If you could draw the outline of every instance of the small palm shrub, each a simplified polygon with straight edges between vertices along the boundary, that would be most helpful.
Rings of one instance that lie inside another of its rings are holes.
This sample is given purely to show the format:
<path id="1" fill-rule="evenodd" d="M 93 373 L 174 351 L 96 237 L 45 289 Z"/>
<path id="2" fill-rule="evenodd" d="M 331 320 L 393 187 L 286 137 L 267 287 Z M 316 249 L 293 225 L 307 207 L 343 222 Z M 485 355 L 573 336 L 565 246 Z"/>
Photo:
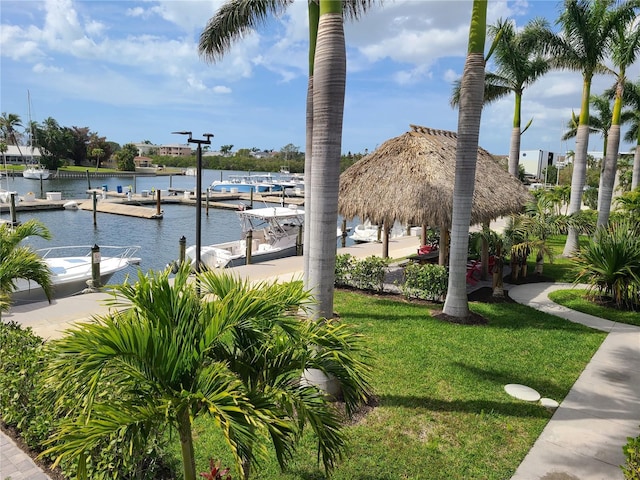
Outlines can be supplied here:
<path id="1" fill-rule="evenodd" d="M 410 264 L 405 267 L 405 281 L 402 287 L 403 294 L 408 298 L 415 298 L 434 301 L 438 301 L 446 294 L 448 282 L 448 274 L 446 268 L 442 266 L 430 264 L 421 265 L 419 264 Z"/>
<path id="2" fill-rule="evenodd" d="M 619 308 L 634 309 L 638 307 L 640 290 L 640 224 L 624 220 L 611 223 L 608 227 L 598 229 L 594 237 L 581 251 L 574 262 L 579 269 L 576 279 L 576 283 L 583 282 L 589 284 L 589 289 L 601 296 L 606 296 L 611 298 Z"/>

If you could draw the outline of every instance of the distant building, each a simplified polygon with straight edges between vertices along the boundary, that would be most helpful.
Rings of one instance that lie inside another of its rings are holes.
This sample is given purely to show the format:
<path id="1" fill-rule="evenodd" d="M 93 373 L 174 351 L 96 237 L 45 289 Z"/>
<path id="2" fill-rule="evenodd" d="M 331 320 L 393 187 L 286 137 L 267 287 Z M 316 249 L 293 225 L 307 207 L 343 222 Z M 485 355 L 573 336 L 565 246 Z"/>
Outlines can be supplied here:
<path id="1" fill-rule="evenodd" d="M 158 154 L 161 156 L 192 156 L 192 150 L 189 145 L 177 144 L 170 144 L 168 145 L 161 145 L 158 150 Z"/>
<path id="2" fill-rule="evenodd" d="M 261 159 L 273 157 L 278 152 L 274 152 L 276 153 L 269 151 L 266 150 L 262 151 L 251 151 L 249 154 L 255 158 Z"/>
<path id="3" fill-rule="evenodd" d="M 138 155 L 143 156 L 157 154 L 160 147 L 160 146 L 148 143 L 133 143 L 133 144 L 138 150 Z"/>
<path id="4" fill-rule="evenodd" d="M 32 163 L 40 163 L 42 156 L 38 147 L 32 147 L 24 145 L 20 146 L 12 145 L 7 145 L 7 152 L 4 153 L 4 157 L 7 163 L 15 164 Z"/>
<path id="5" fill-rule="evenodd" d="M 548 166 L 555 165 L 562 160 L 560 154 L 553 152 L 541 150 L 525 150 L 520 152 L 519 160 L 519 164 L 523 166 L 525 171 L 525 175 L 532 177 L 539 180 L 544 180 L 544 171 Z"/>

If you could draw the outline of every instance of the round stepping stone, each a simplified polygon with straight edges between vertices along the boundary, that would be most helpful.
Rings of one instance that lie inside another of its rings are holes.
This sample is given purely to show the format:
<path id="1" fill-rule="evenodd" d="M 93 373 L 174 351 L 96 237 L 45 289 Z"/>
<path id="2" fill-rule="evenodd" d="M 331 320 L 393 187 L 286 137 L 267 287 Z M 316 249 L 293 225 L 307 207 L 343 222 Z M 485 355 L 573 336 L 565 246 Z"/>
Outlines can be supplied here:
<path id="1" fill-rule="evenodd" d="M 538 392 L 530 387 L 524 385 L 518 384 L 507 384 L 504 388 L 507 393 L 512 396 L 518 399 L 531 402 L 536 402 L 540 400 L 541 396 Z"/>
<path id="2" fill-rule="evenodd" d="M 541 405 L 550 410 L 554 410 L 558 408 L 559 404 L 558 402 L 550 398 L 543 397 L 540 400 Z"/>

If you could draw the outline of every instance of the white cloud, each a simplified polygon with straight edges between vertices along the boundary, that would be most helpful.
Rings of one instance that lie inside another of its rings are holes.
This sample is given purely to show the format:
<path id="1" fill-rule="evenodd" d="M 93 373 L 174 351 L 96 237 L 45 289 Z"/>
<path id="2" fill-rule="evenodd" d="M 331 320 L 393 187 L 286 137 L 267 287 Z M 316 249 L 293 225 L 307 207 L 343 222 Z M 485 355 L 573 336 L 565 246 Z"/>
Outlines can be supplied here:
<path id="1" fill-rule="evenodd" d="M 458 73 L 451 69 L 447 69 L 444 74 L 443 77 L 444 81 L 448 83 L 452 83 L 456 81 L 461 78 L 461 74 Z"/>
<path id="2" fill-rule="evenodd" d="M 39 73 L 37 74 L 44 73 L 42 74 L 58 73 L 63 72 L 63 69 L 58 67 L 47 65 L 45 65 L 41 63 L 35 63 L 32 69 L 34 73 Z"/>
<path id="3" fill-rule="evenodd" d="M 147 11 L 143 9 L 143 8 L 138 6 L 139 7 L 129 8 L 125 10 L 125 14 L 126 16 L 137 17 L 144 17 Z"/>
<path id="4" fill-rule="evenodd" d="M 217 94 L 228 94 L 232 93 L 232 89 L 228 87 L 219 85 L 212 88 L 212 91 Z"/>

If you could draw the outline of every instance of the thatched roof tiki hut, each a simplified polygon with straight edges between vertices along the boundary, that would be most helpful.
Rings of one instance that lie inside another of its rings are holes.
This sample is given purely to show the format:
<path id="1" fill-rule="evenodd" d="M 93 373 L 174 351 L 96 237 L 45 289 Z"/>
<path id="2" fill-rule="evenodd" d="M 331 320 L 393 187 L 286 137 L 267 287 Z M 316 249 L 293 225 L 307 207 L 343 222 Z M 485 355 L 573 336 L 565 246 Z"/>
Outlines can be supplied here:
<path id="1" fill-rule="evenodd" d="M 373 152 L 350 167 L 341 174 L 339 193 L 339 213 L 348 219 L 358 217 L 363 220 L 368 219 L 375 224 L 391 226 L 396 220 L 405 225 L 427 225 L 440 228 L 440 264 L 445 265 L 448 249 L 448 235 L 452 220 L 452 215 L 457 137 L 455 132 L 446 131 L 411 125 L 411 131 L 385 142 Z M 472 225 L 485 223 L 504 215 L 517 212 L 531 199 L 531 195 L 523 184 L 502 168 L 487 150 L 478 147 L 477 169 L 471 216 Z"/>

